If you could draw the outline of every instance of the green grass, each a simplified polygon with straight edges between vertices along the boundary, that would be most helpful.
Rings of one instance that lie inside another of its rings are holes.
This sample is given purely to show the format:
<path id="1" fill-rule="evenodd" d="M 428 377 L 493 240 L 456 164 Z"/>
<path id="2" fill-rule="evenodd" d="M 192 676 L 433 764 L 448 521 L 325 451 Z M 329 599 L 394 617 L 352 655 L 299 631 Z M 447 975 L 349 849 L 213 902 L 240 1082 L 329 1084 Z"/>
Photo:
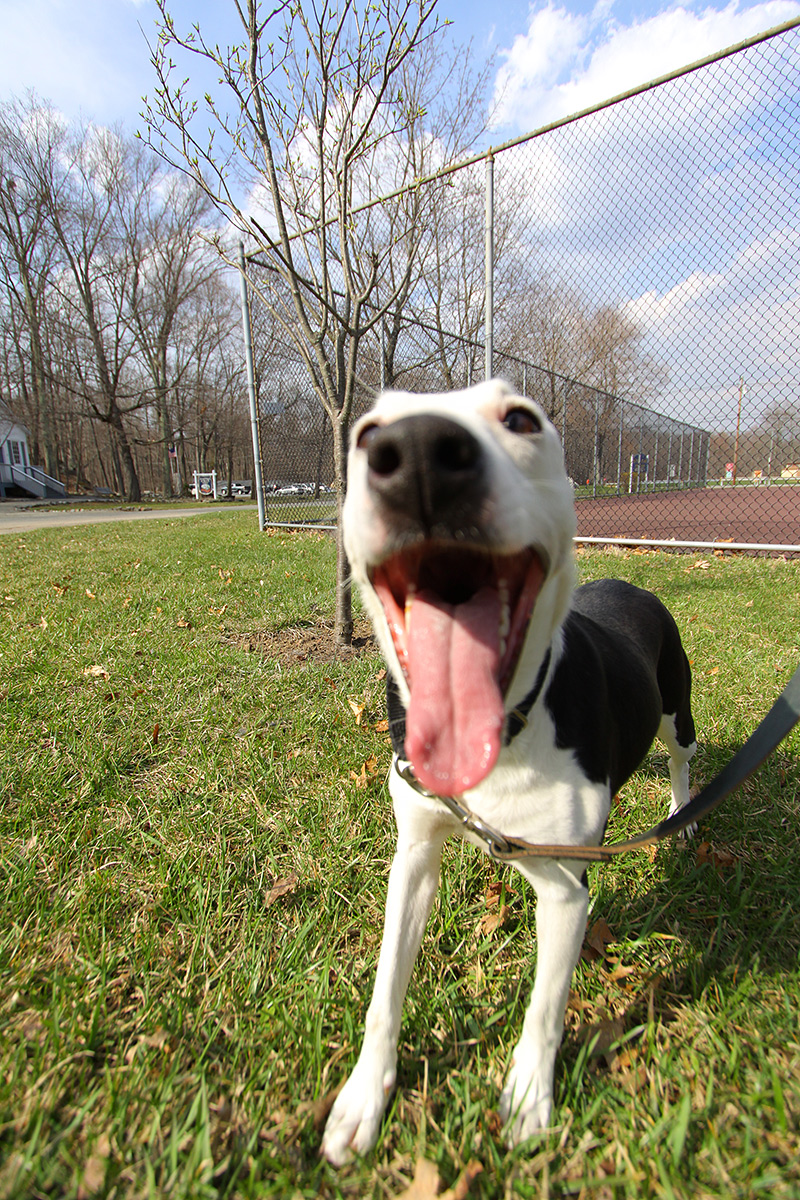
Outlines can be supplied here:
<path id="1" fill-rule="evenodd" d="M 197 519 L 86 527 L 3 538 L 0 568 L 0 700 L 4 746 L 0 783 L 0 1197 L 384 1197 L 401 1195 L 420 1157 L 431 1159 L 450 1188 L 473 1158 L 484 1167 L 468 1191 L 473 1197 L 800 1197 L 800 904 L 800 792 L 797 733 L 706 823 L 699 837 L 591 869 L 594 932 L 577 972 L 557 1074 L 554 1129 L 510 1154 L 498 1134 L 497 1085 L 521 1025 L 535 953 L 531 896 L 513 873 L 454 843 L 446 849 L 442 885 L 404 1011 L 398 1087 L 374 1154 L 340 1173 L 318 1160 L 320 1104 L 355 1060 L 374 971 L 394 831 L 386 794 L 381 663 L 373 655 L 316 665 L 264 652 L 264 630 L 310 629 L 330 617 L 334 546 L 323 534 L 258 533 L 252 512 L 232 512 L 211 523 Z M 800 563 L 774 560 L 590 551 L 578 555 L 582 578 L 614 574 L 655 589 L 674 610 L 693 663 L 699 739 L 693 779 L 709 779 L 750 732 L 800 660 Z M 668 783 L 664 750 L 658 747 L 616 805 L 609 837 L 649 825 L 667 809 Z M 501 880 L 507 920 L 492 930 L 484 921 Z M 606 1053 L 589 1053 L 597 1029 L 605 1036 Z"/>

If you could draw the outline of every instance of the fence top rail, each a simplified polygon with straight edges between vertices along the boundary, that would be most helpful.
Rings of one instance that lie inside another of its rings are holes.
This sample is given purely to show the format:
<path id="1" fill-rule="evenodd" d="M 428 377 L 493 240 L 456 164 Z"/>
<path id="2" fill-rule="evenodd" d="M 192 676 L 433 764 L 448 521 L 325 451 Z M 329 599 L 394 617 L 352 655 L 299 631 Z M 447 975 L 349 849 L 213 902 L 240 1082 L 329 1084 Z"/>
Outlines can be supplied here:
<path id="1" fill-rule="evenodd" d="M 481 162 L 490 161 L 497 155 L 612 107 L 665 84 L 688 75 L 800 27 L 800 17 L 796 17 L 684 66 L 673 70 L 610 98 L 548 123 L 528 133 L 521 135 L 416 179 L 412 183 L 368 201 L 352 210 L 354 216 L 408 194 L 423 186 L 433 183 Z M 288 241 L 307 236 L 319 228 L 319 223 L 312 224 L 289 235 Z M 249 219 L 261 238 L 266 238 L 270 245 L 278 244 L 253 217 Z M 257 249 L 245 253 L 245 260 L 257 262 L 261 250 Z M 323 227 L 334 223 L 336 218 L 332 217 L 323 222 Z"/>

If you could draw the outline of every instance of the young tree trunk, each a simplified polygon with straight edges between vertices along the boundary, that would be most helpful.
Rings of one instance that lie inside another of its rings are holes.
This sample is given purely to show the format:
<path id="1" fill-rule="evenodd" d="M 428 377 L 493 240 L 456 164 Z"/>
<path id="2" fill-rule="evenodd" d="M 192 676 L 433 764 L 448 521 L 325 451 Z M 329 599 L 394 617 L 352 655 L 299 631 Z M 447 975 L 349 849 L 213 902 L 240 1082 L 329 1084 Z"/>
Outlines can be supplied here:
<path id="1" fill-rule="evenodd" d="M 160 388 L 156 403 L 157 411 L 159 436 L 161 445 L 161 464 L 162 488 L 165 499 L 170 499 L 172 495 L 172 481 L 169 449 L 171 442 L 171 433 L 166 395 L 166 389 Z"/>
<path id="2" fill-rule="evenodd" d="M 115 406 L 112 411 L 111 421 L 112 443 L 115 449 L 121 476 L 122 487 L 127 501 L 138 502 L 141 498 L 141 487 L 135 463 L 119 409 Z"/>
<path id="3" fill-rule="evenodd" d="M 335 602 L 334 639 L 335 645 L 349 645 L 352 640 L 353 627 L 352 606 L 352 586 L 350 568 L 343 542 L 343 509 L 347 480 L 347 457 L 348 423 L 345 419 L 336 419 L 332 422 L 337 516 L 336 538 L 337 560 Z"/>

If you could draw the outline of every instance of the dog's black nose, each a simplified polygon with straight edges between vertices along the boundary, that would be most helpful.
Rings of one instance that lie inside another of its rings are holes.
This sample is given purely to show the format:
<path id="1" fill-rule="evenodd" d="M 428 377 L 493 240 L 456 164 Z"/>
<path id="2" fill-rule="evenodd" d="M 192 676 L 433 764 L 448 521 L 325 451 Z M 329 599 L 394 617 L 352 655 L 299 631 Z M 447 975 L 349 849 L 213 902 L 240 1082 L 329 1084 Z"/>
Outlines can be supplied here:
<path id="1" fill-rule="evenodd" d="M 361 443 L 367 452 L 370 486 L 387 507 L 418 522 L 429 532 L 435 525 L 460 526 L 484 497 L 486 488 L 484 457 L 479 440 L 458 421 L 431 414 L 422 414 L 399 419 L 384 427 L 375 426 L 368 430 Z"/>

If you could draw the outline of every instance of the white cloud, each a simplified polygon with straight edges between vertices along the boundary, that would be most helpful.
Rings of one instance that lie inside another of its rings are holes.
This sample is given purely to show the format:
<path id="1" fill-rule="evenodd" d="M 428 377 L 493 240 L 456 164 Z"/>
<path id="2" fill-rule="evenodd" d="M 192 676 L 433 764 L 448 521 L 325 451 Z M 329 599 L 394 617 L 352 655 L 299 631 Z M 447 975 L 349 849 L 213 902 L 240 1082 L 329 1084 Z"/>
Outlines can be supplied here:
<path id="1" fill-rule="evenodd" d="M 661 296 L 656 290 L 648 291 L 623 306 L 623 312 L 634 320 L 639 327 L 651 326 L 657 328 L 664 337 L 676 332 L 683 334 L 686 318 L 693 319 L 692 313 L 707 299 L 709 294 L 724 284 L 725 276 L 721 274 L 712 274 L 697 270 Z"/>
<path id="2" fill-rule="evenodd" d="M 589 14 L 576 14 L 550 0 L 545 5 L 532 8 L 528 32 L 517 37 L 510 48 L 500 53 L 505 60 L 498 73 L 495 86 L 496 126 L 525 132 L 591 106 L 800 15 L 800 4 L 793 0 L 771 0 L 746 8 L 734 0 L 722 9 L 706 8 L 694 12 L 691 6 L 673 6 L 626 26 L 615 20 L 610 3 L 598 3 Z"/>

